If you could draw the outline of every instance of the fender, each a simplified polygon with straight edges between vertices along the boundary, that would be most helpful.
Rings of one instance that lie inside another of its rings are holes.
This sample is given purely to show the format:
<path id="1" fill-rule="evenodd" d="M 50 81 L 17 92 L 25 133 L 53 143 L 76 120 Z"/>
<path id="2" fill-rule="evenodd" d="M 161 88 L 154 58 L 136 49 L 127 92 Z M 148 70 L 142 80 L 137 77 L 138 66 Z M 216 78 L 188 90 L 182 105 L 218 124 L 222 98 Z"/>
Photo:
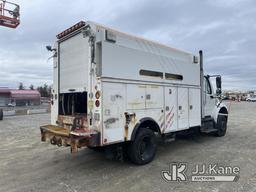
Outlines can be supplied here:
<path id="1" fill-rule="evenodd" d="M 136 125 L 135 126 L 132 133 L 131 137 L 131 141 L 133 141 L 135 139 L 136 135 L 140 128 L 141 127 L 149 127 L 149 129 L 153 130 L 155 132 L 161 133 L 160 128 L 158 124 L 154 119 L 149 117 L 145 117 L 145 118 L 140 119 Z"/>
<path id="2" fill-rule="evenodd" d="M 217 123 L 218 116 L 221 112 L 221 114 L 227 116 L 228 118 L 228 110 L 227 106 L 223 103 L 220 103 L 220 104 L 216 106 L 215 104 L 215 106 L 212 113 L 212 117 L 214 118 L 215 123 Z"/>

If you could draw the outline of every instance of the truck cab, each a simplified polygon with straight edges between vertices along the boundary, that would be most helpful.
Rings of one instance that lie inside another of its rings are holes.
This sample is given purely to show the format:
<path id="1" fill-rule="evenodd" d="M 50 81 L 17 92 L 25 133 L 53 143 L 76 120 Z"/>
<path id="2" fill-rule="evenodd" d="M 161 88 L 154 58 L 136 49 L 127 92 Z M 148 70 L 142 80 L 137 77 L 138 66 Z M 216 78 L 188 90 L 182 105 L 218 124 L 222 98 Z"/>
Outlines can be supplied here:
<path id="1" fill-rule="evenodd" d="M 226 106 L 222 101 L 222 87 L 221 76 L 219 75 L 208 75 L 204 76 L 204 88 L 202 100 L 202 112 L 203 116 L 202 121 L 202 131 L 207 133 L 214 132 L 216 131 L 216 127 L 221 127 L 216 133 L 217 136 L 224 136 L 226 132 L 227 126 L 226 128 L 228 117 L 228 111 Z M 214 81 L 215 87 L 213 84 Z M 206 128 L 203 127 L 205 126 Z"/>

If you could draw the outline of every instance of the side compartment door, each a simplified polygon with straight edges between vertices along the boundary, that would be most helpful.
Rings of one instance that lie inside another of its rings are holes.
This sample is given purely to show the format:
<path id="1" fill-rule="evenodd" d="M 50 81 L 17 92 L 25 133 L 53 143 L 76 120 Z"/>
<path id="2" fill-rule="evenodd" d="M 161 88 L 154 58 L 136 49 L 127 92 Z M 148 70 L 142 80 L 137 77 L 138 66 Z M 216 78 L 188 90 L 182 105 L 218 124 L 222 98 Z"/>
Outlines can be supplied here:
<path id="1" fill-rule="evenodd" d="M 164 90 L 163 86 L 151 85 L 147 85 L 146 88 L 146 107 L 145 116 L 153 118 L 157 123 L 162 131 L 163 127 L 164 129 L 164 98 Z"/>
<path id="2" fill-rule="evenodd" d="M 104 83 L 103 86 L 103 102 L 102 100 L 103 106 L 103 134 L 102 132 L 103 138 L 102 136 L 103 141 L 105 141 L 103 144 L 111 143 L 124 140 L 124 130 L 125 120 L 124 116 L 125 104 L 126 97 L 125 99 L 125 85 L 120 83 Z"/>
<path id="3" fill-rule="evenodd" d="M 201 104 L 200 93 L 200 89 L 189 88 L 189 127 L 200 126 L 201 124 Z"/>
<path id="4" fill-rule="evenodd" d="M 160 98 L 163 98 L 163 88 L 162 86 L 148 85 L 146 87 L 146 109 L 162 109 L 163 107 L 163 99 Z"/>
<path id="5" fill-rule="evenodd" d="M 177 131 L 177 127 L 178 123 L 177 122 L 178 118 L 177 113 L 177 106 L 178 102 L 177 99 L 177 88 L 175 87 L 165 87 L 165 116 L 164 114 L 165 124 L 164 128 L 162 131 L 163 133 L 174 132 L 172 131 Z"/>
<path id="6" fill-rule="evenodd" d="M 188 105 L 188 88 L 178 88 L 178 130 L 188 129 L 189 127 L 189 122 Z"/>
<path id="7" fill-rule="evenodd" d="M 126 105 L 127 110 L 145 110 L 146 105 L 145 103 L 145 99 L 146 85 L 139 85 L 131 84 L 127 84 L 127 107 Z"/>

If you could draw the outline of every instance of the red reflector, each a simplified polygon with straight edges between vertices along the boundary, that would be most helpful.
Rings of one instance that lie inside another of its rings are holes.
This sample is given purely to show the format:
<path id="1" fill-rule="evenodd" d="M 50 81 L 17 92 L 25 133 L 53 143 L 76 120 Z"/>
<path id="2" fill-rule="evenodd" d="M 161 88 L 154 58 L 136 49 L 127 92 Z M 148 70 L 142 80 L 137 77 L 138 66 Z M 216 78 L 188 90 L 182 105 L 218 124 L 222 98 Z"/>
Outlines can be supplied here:
<path id="1" fill-rule="evenodd" d="M 95 106 L 98 107 L 100 106 L 100 101 L 98 100 L 95 101 Z"/>

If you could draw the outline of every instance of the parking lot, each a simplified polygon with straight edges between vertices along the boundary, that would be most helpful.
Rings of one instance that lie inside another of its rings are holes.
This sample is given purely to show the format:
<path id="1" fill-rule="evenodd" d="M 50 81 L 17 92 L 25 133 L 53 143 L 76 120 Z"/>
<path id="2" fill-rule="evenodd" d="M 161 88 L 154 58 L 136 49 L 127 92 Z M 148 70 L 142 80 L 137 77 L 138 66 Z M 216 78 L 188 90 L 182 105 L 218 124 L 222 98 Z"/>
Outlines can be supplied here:
<path id="1" fill-rule="evenodd" d="M 43 114 L 6 117 L 0 124 L 0 191 L 15 191 L 19 192 L 40 191 L 52 191 L 56 192 L 65 191 L 69 192 L 100 191 L 110 192 L 117 191 L 152 191 L 156 192 L 165 191 L 210 191 L 214 192 L 223 191 L 256 191 L 256 103 L 251 103 L 241 102 L 241 103 L 231 103 L 227 135 L 224 137 L 202 136 L 192 135 L 189 137 L 180 138 L 173 142 L 166 144 L 160 144 L 158 150 L 155 160 L 150 164 L 143 166 L 135 166 L 127 161 L 123 162 L 105 159 L 104 154 L 87 149 L 82 149 L 75 155 L 70 154 L 69 148 L 57 147 L 40 141 L 40 135 L 39 126 L 50 122 L 50 114 Z M 190 167 L 196 164 L 211 163 L 217 163 L 223 165 L 236 166 L 240 166 L 240 179 L 236 182 L 167 182 L 162 179 L 161 174 L 162 169 L 167 171 L 171 162 L 186 162 Z"/>

